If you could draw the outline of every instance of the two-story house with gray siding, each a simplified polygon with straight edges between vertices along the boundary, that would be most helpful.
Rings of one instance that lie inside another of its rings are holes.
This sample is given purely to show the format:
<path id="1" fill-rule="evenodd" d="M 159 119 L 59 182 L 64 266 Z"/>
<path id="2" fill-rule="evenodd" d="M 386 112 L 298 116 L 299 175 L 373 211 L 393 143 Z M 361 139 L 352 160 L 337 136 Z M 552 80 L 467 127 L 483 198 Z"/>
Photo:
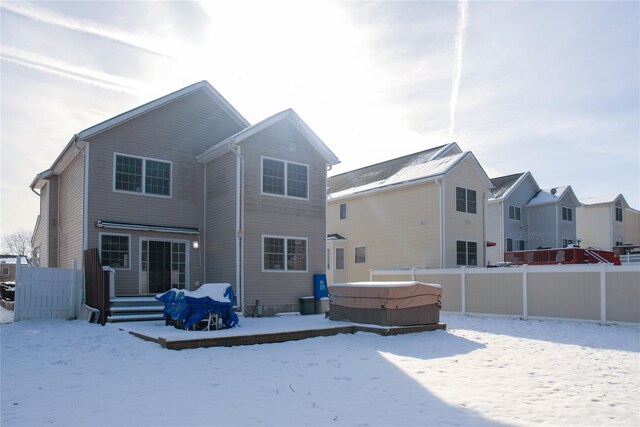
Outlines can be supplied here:
<path id="1" fill-rule="evenodd" d="M 238 305 L 245 309 L 257 300 L 265 307 L 265 313 L 297 310 L 299 297 L 312 293 L 312 274 L 324 272 L 326 227 L 326 171 L 328 166 L 338 163 L 338 159 L 293 110 L 283 111 L 253 126 L 207 82 L 199 82 L 84 130 L 73 137 L 50 168 L 36 176 L 30 187 L 40 196 L 40 212 L 32 241 L 42 266 L 69 267 L 75 258 L 80 266 L 84 249 L 99 248 L 101 263 L 115 269 L 115 296 L 153 295 L 174 288 L 195 289 L 204 282 L 228 282 L 234 286 Z"/>
<path id="2" fill-rule="evenodd" d="M 487 203 L 487 235 L 489 240 L 496 244 L 487 249 L 488 264 L 494 264 L 503 261 L 505 251 L 529 250 L 544 247 L 565 247 L 576 242 L 576 208 L 581 205 L 570 186 L 558 187 L 550 189 L 541 189 L 530 172 L 525 172 L 493 178 L 492 196 Z"/>

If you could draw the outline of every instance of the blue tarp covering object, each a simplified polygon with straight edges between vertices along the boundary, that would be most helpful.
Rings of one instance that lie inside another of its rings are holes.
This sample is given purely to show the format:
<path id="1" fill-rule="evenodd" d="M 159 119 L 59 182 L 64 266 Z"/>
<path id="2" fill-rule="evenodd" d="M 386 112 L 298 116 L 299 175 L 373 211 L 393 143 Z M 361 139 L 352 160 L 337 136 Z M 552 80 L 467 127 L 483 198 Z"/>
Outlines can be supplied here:
<path id="1" fill-rule="evenodd" d="M 202 285 L 197 291 L 189 291 L 182 289 L 172 289 L 162 294 L 157 295 L 156 299 L 164 303 L 164 317 L 167 324 L 173 324 L 177 327 L 188 329 L 202 320 L 207 318 L 209 314 L 217 314 L 226 328 L 230 328 L 235 327 L 238 323 L 238 317 L 233 310 L 234 295 L 231 285 L 227 283 L 209 283 Z"/>

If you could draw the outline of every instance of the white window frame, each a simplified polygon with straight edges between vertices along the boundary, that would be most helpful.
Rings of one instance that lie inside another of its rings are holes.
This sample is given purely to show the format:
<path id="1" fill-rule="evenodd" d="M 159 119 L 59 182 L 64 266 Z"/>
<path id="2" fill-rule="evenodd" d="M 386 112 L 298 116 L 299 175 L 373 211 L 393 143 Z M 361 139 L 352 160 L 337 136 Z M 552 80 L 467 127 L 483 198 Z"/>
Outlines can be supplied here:
<path id="1" fill-rule="evenodd" d="M 480 248 L 477 241 L 467 240 L 456 239 L 455 251 L 456 263 L 457 266 L 477 267 L 479 264 Z M 465 264 L 458 264 L 458 249 L 457 251 L 458 242 L 465 242 Z M 469 265 L 469 243 L 475 243 L 476 247 L 476 265 Z"/>
<path id="2" fill-rule="evenodd" d="M 622 205 L 618 200 L 615 204 L 615 221 L 618 222 L 624 222 L 624 211 Z"/>
<path id="3" fill-rule="evenodd" d="M 513 205 L 509 205 L 508 208 L 508 219 L 510 220 L 517 221 L 521 221 L 521 207 Z M 513 207 L 513 212 L 514 214 L 512 218 L 511 214 L 511 210 Z"/>
<path id="4" fill-rule="evenodd" d="M 563 222 L 564 221 L 569 222 L 573 222 L 573 217 L 574 217 L 572 208 L 568 206 L 563 206 L 561 207 L 562 212 L 561 213 Z M 570 217 L 568 216 L 572 217 L 570 219 L 566 219 L 565 216 Z M 565 215 L 565 212 L 569 212 L 570 214 Z"/>
<path id="5" fill-rule="evenodd" d="M 454 195 L 455 207 L 455 212 L 466 213 L 476 215 L 478 214 L 478 191 L 474 189 L 456 186 Z M 464 210 L 458 210 L 458 198 L 457 194 L 459 189 L 464 190 L 465 195 L 464 200 Z M 472 191 L 475 195 L 475 211 L 471 212 L 469 209 L 469 195 Z"/>
<path id="6" fill-rule="evenodd" d="M 365 245 L 362 245 L 354 247 L 354 264 L 366 264 L 367 262 L 367 248 Z M 357 251 L 359 249 L 364 249 L 364 261 L 358 262 Z"/>
<path id="7" fill-rule="evenodd" d="M 346 203 L 341 203 L 339 206 L 339 220 L 347 220 L 348 216 L 348 208 Z M 344 218 L 343 215 L 343 206 L 344 208 Z"/>
<path id="8" fill-rule="evenodd" d="M 334 253 L 335 251 L 335 270 L 345 270 L 345 248 L 335 248 Z M 342 254 L 341 258 L 341 262 L 339 264 L 338 259 L 338 253 Z M 338 266 L 342 265 L 341 266 L 341 267 Z"/>
<path id="9" fill-rule="evenodd" d="M 131 234 L 100 232 L 99 235 L 99 252 L 101 263 L 103 258 L 102 255 L 102 242 L 103 236 L 113 236 L 128 237 L 128 268 L 116 267 L 110 267 L 116 270 L 127 271 L 131 271 L 132 259 L 131 255 L 132 253 L 132 241 Z"/>
<path id="10" fill-rule="evenodd" d="M 139 293 L 143 294 L 142 280 L 139 279 L 142 277 L 142 255 L 143 241 L 156 241 L 185 244 L 185 289 L 190 290 L 190 253 L 193 249 L 190 240 L 178 239 L 169 239 L 165 238 L 144 236 L 145 237 L 139 237 L 138 242 L 138 273 Z"/>
<path id="11" fill-rule="evenodd" d="M 261 260 L 260 258 L 261 268 L 262 272 L 267 273 L 307 273 L 309 266 L 309 239 L 304 237 L 283 236 L 279 235 L 273 235 L 263 234 L 260 241 L 261 247 Z M 278 270 L 266 269 L 264 260 L 265 250 L 265 238 L 269 238 L 284 239 L 284 251 L 285 249 L 284 258 L 284 270 Z M 287 260 L 288 254 L 287 252 L 288 248 L 287 241 L 289 240 L 303 240 L 306 242 L 305 245 L 306 250 L 305 257 L 305 270 L 288 270 Z"/>
<path id="12" fill-rule="evenodd" d="M 113 159 L 113 167 L 112 190 L 114 192 L 124 194 L 137 195 L 162 198 L 171 199 L 173 194 L 173 178 L 174 174 L 173 169 L 173 162 L 168 160 L 161 159 L 127 154 L 118 152 L 114 152 Z M 142 172 L 141 192 L 133 191 L 129 191 L 116 189 L 116 175 L 117 157 L 119 156 L 140 159 L 142 160 Z M 155 194 L 146 192 L 146 162 L 147 160 L 165 163 L 169 163 L 169 171 L 170 175 L 169 180 L 169 195 Z"/>
<path id="13" fill-rule="evenodd" d="M 262 195 L 276 197 L 286 198 L 294 200 L 309 200 L 310 187 L 309 182 L 309 170 L 310 168 L 308 164 L 285 160 L 266 156 L 261 156 L 260 165 L 260 194 Z M 284 194 L 277 194 L 266 192 L 264 192 L 264 159 L 284 163 Z M 306 197 L 288 196 L 288 164 L 292 164 L 306 167 Z"/>
<path id="14" fill-rule="evenodd" d="M 567 245 L 572 245 L 574 243 L 573 239 L 563 238 L 562 241 L 562 247 L 565 248 L 569 246 Z"/>

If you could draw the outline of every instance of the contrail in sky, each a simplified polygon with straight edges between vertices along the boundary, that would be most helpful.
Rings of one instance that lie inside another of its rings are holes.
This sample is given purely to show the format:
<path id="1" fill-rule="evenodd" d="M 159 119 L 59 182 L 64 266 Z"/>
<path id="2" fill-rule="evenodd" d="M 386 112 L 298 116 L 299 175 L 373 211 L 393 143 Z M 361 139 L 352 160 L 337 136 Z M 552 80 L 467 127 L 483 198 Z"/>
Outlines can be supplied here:
<path id="1" fill-rule="evenodd" d="M 462 53 L 464 45 L 464 41 L 468 15 L 468 0 L 459 0 L 458 5 L 458 19 L 455 42 L 456 54 L 453 74 L 452 89 L 450 101 L 450 118 L 449 141 L 450 143 L 452 141 L 455 121 L 455 113 L 459 90 L 462 67 Z"/>

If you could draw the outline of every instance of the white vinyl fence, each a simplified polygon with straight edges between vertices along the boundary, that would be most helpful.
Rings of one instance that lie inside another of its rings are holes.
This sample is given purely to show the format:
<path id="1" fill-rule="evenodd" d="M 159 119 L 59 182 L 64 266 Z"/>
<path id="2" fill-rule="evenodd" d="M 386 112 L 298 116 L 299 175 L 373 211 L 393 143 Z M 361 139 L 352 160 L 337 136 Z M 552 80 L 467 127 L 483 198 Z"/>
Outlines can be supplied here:
<path id="1" fill-rule="evenodd" d="M 71 269 L 28 267 L 17 264 L 15 293 L 14 316 L 14 321 L 30 319 L 54 318 L 71 319 L 77 317 L 82 300 L 83 284 L 83 278 L 82 271 L 76 269 L 76 261 L 74 260 Z"/>
<path id="2" fill-rule="evenodd" d="M 467 314 L 484 314 L 513 316 L 525 319 L 529 318 L 564 319 L 594 321 L 602 323 L 640 323 L 640 264 L 618 266 L 603 264 L 588 265 L 529 266 L 502 268 L 483 268 L 371 270 L 371 281 L 410 280 L 439 284 L 443 287 L 442 310 Z"/>

